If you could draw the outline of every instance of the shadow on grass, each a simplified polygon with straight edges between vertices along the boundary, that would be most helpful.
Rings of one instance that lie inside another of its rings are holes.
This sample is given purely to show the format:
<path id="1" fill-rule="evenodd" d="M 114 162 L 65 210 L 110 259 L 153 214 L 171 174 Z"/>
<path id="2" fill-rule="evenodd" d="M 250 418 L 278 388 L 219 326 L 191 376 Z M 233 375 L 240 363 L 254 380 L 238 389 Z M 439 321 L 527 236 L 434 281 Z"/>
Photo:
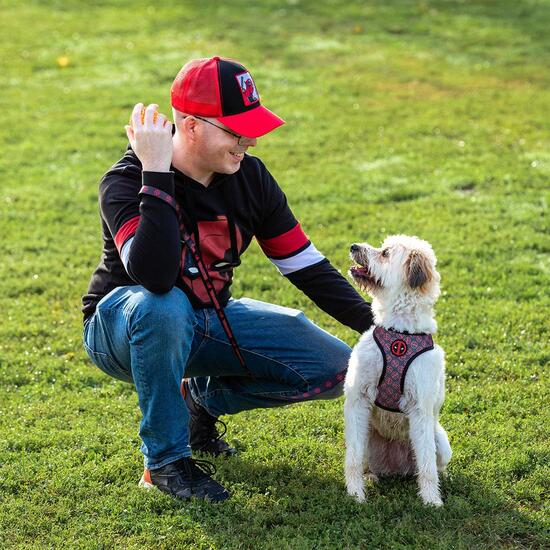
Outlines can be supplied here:
<path id="1" fill-rule="evenodd" d="M 385 478 L 377 485 L 368 485 L 367 503 L 359 504 L 346 495 L 343 479 L 322 473 L 307 473 L 286 464 L 261 465 L 236 457 L 226 461 L 218 461 L 219 473 L 217 477 L 236 489 L 237 497 L 218 507 L 199 503 L 188 511 L 218 547 L 248 547 L 263 544 L 267 547 L 336 547 L 355 548 L 369 546 L 380 548 L 417 547 L 443 548 L 496 547 L 510 545 L 516 548 L 544 546 L 544 526 L 522 514 L 493 489 L 472 476 L 452 473 L 441 482 L 445 506 L 440 509 L 424 506 L 416 494 L 415 478 Z"/>

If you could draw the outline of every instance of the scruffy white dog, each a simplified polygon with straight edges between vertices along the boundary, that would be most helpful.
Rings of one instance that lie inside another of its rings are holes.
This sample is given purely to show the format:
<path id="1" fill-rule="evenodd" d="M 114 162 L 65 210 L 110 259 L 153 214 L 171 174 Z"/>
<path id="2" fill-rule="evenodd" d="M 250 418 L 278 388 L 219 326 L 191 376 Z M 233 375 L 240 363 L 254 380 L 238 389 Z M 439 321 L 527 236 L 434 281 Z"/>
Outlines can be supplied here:
<path id="1" fill-rule="evenodd" d="M 439 294 L 440 277 L 435 267 L 436 257 L 429 243 L 416 237 L 399 235 L 388 237 L 379 249 L 366 244 L 352 244 L 349 255 L 357 265 L 350 269 L 350 274 L 359 287 L 372 296 L 375 326 L 363 334 L 352 353 L 345 382 L 345 435 L 346 445 L 345 474 L 348 493 L 361 502 L 365 499 L 363 474 L 376 483 L 378 475 L 407 474 L 416 473 L 421 497 L 425 504 L 442 505 L 439 488 L 438 473 L 444 471 L 452 455 L 446 432 L 439 423 L 438 416 L 444 400 L 444 351 L 431 340 L 437 328 L 433 308 Z"/>

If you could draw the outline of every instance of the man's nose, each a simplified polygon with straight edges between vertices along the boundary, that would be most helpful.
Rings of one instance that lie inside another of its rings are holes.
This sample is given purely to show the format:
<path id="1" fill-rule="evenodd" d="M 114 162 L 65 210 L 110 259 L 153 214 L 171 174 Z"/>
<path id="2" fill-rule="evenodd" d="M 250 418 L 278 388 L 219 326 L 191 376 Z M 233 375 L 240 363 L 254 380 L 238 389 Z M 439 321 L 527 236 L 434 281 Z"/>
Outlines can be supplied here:
<path id="1" fill-rule="evenodd" d="M 247 146 L 254 147 L 257 145 L 257 138 L 245 138 L 246 140 L 244 144 Z"/>
<path id="2" fill-rule="evenodd" d="M 360 246 L 359 245 L 354 243 L 350 247 L 350 252 L 356 252 L 360 250 Z"/>

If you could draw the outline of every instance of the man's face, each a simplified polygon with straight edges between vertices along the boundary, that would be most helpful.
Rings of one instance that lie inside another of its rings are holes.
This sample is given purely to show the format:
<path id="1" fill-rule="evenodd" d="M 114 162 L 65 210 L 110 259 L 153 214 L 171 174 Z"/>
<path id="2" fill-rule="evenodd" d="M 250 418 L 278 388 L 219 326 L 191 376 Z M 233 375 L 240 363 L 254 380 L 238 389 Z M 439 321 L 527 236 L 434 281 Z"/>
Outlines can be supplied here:
<path id="1" fill-rule="evenodd" d="M 214 118 L 207 118 L 210 124 L 202 120 L 197 120 L 198 132 L 197 151 L 200 157 L 201 164 L 206 168 L 214 172 L 226 174 L 233 174 L 239 170 L 241 162 L 248 147 L 255 146 L 257 142 L 257 138 L 243 138 L 240 140 L 236 137 L 222 130 L 231 130 Z"/>

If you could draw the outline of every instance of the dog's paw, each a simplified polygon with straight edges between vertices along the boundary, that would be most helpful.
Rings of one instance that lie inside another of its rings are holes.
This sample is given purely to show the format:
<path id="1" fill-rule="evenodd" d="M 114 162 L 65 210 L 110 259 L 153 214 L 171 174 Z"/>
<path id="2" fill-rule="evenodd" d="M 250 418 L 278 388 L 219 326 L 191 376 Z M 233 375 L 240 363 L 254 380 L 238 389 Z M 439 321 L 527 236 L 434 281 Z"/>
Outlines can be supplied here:
<path id="1" fill-rule="evenodd" d="M 440 496 L 439 491 L 437 487 L 424 487 L 419 491 L 419 495 L 425 505 L 429 505 L 437 507 L 441 507 L 443 504 L 442 500 Z"/>
<path id="2" fill-rule="evenodd" d="M 362 479 L 357 479 L 355 480 L 347 480 L 347 491 L 349 495 L 355 498 L 357 502 L 361 503 L 365 501 L 365 493 L 363 485 Z"/>
<path id="3" fill-rule="evenodd" d="M 359 491 L 353 492 L 348 491 L 348 494 L 354 498 L 358 503 L 364 503 L 365 501 L 365 494 L 363 490 Z"/>
<path id="4" fill-rule="evenodd" d="M 433 498 L 433 497 L 429 499 L 422 498 L 424 504 L 427 505 L 437 507 L 441 507 L 443 506 L 443 502 L 440 497 Z"/>
<path id="5" fill-rule="evenodd" d="M 379 477 L 375 474 L 370 472 L 366 472 L 364 475 L 365 480 L 367 483 L 369 482 L 373 484 L 375 484 L 379 482 Z"/>

